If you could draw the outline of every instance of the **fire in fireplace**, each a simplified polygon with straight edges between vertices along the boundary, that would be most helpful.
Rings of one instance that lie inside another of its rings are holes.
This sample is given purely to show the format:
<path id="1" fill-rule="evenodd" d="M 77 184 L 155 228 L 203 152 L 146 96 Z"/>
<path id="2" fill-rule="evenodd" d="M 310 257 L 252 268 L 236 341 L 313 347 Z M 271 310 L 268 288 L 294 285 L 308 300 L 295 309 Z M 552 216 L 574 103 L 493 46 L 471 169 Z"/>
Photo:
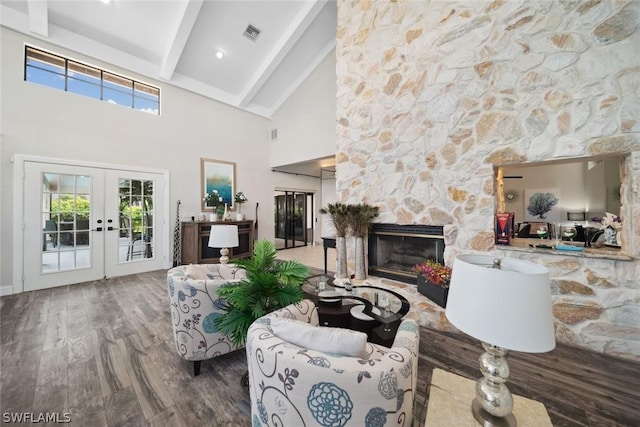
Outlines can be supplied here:
<path id="1" fill-rule="evenodd" d="M 411 271 L 413 266 L 428 259 L 434 260 L 440 263 L 444 263 L 444 245 L 443 226 L 419 225 L 403 225 L 374 223 L 369 235 L 368 270 L 370 275 L 388 278 L 416 285 L 416 273 Z"/>

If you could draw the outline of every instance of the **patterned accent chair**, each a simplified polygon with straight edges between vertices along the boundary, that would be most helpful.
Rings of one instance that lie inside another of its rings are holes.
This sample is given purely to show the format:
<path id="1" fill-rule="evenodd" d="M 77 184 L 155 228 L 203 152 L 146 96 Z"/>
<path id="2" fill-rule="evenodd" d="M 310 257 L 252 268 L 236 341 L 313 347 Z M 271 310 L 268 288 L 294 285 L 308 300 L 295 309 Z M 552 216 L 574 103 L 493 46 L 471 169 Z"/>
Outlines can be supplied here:
<path id="1" fill-rule="evenodd" d="M 249 328 L 246 349 L 248 357 L 252 427 L 277 425 L 285 427 L 316 426 L 412 426 L 414 398 L 416 392 L 419 345 L 419 327 L 414 320 L 405 320 L 400 324 L 393 346 L 389 348 L 366 342 L 366 357 L 342 356 L 299 347 L 274 335 L 270 324 L 275 317 L 295 319 L 318 327 L 317 310 L 312 301 L 305 300 L 258 318 Z"/>
<path id="2" fill-rule="evenodd" d="M 218 333 L 214 320 L 225 312 L 221 308 L 222 301 L 217 294 L 217 290 L 223 283 L 238 282 L 245 277 L 245 271 L 236 267 L 232 264 L 203 264 L 201 265 L 184 265 L 170 269 L 167 274 L 168 293 L 170 298 L 172 322 L 177 353 L 184 359 L 194 362 L 194 376 L 198 375 L 200 371 L 201 361 L 216 357 L 238 349 L 225 335 Z"/>

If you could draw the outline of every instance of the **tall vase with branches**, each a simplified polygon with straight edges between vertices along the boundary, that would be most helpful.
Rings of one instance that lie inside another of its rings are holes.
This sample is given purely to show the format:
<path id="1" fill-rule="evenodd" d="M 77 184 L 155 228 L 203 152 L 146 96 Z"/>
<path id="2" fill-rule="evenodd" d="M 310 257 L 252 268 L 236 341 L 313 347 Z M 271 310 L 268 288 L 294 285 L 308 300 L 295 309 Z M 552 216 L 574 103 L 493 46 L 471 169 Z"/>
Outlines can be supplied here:
<path id="1" fill-rule="evenodd" d="M 348 205 L 337 202 L 334 204 L 329 203 L 326 208 L 323 208 L 319 211 L 324 214 L 329 214 L 336 230 L 336 250 L 337 254 L 336 267 L 336 278 L 347 278 L 347 261 L 346 240 L 346 236 L 349 226 L 347 215 L 348 215 Z"/>
<path id="2" fill-rule="evenodd" d="M 349 205 L 347 211 L 348 224 L 352 231 L 355 241 L 355 279 L 361 280 L 366 278 L 365 259 L 365 246 L 364 241 L 367 236 L 372 224 L 373 220 L 378 217 L 379 213 L 378 207 L 365 204 Z"/>

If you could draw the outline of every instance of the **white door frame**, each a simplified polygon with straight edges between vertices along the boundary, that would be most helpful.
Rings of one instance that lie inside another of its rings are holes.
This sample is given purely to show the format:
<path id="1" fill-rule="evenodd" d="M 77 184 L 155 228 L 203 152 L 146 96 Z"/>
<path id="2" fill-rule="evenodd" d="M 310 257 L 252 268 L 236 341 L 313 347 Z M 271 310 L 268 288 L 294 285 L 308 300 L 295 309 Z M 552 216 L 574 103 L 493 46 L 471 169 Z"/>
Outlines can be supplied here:
<path id="1" fill-rule="evenodd" d="M 162 207 L 165 223 L 160 228 L 166 243 L 164 248 L 158 248 L 163 259 L 165 268 L 170 268 L 172 264 L 171 250 L 170 246 L 174 239 L 170 238 L 170 212 L 169 171 L 125 165 L 119 165 L 64 159 L 18 154 L 14 154 L 13 159 L 14 166 L 13 171 L 13 222 L 14 226 L 13 241 L 13 293 L 24 293 L 24 282 L 23 278 L 24 268 L 24 230 L 25 226 L 24 215 L 24 192 L 25 162 L 35 162 L 106 169 L 129 170 L 127 171 L 153 173 L 162 175 L 164 182 L 164 206 Z"/>

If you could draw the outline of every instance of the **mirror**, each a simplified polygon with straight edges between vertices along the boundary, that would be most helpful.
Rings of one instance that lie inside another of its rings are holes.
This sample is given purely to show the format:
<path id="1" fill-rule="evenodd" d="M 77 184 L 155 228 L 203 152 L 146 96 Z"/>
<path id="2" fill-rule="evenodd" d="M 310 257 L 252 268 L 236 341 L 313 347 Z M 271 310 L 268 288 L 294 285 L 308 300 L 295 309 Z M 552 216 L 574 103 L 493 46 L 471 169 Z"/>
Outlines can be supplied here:
<path id="1" fill-rule="evenodd" d="M 621 201 L 620 196 L 620 167 L 623 156 L 597 158 L 502 166 L 498 172 L 498 177 L 502 174 L 502 186 L 498 178 L 497 197 L 499 205 L 503 200 L 505 212 L 513 212 L 515 216 L 514 225 L 524 222 L 542 222 L 566 225 L 580 225 L 584 227 L 599 227 L 600 224 L 589 221 L 593 216 L 602 217 L 607 211 L 620 216 Z M 535 205 L 540 202 L 542 209 Z M 542 200 L 532 200 L 534 196 Z"/>

